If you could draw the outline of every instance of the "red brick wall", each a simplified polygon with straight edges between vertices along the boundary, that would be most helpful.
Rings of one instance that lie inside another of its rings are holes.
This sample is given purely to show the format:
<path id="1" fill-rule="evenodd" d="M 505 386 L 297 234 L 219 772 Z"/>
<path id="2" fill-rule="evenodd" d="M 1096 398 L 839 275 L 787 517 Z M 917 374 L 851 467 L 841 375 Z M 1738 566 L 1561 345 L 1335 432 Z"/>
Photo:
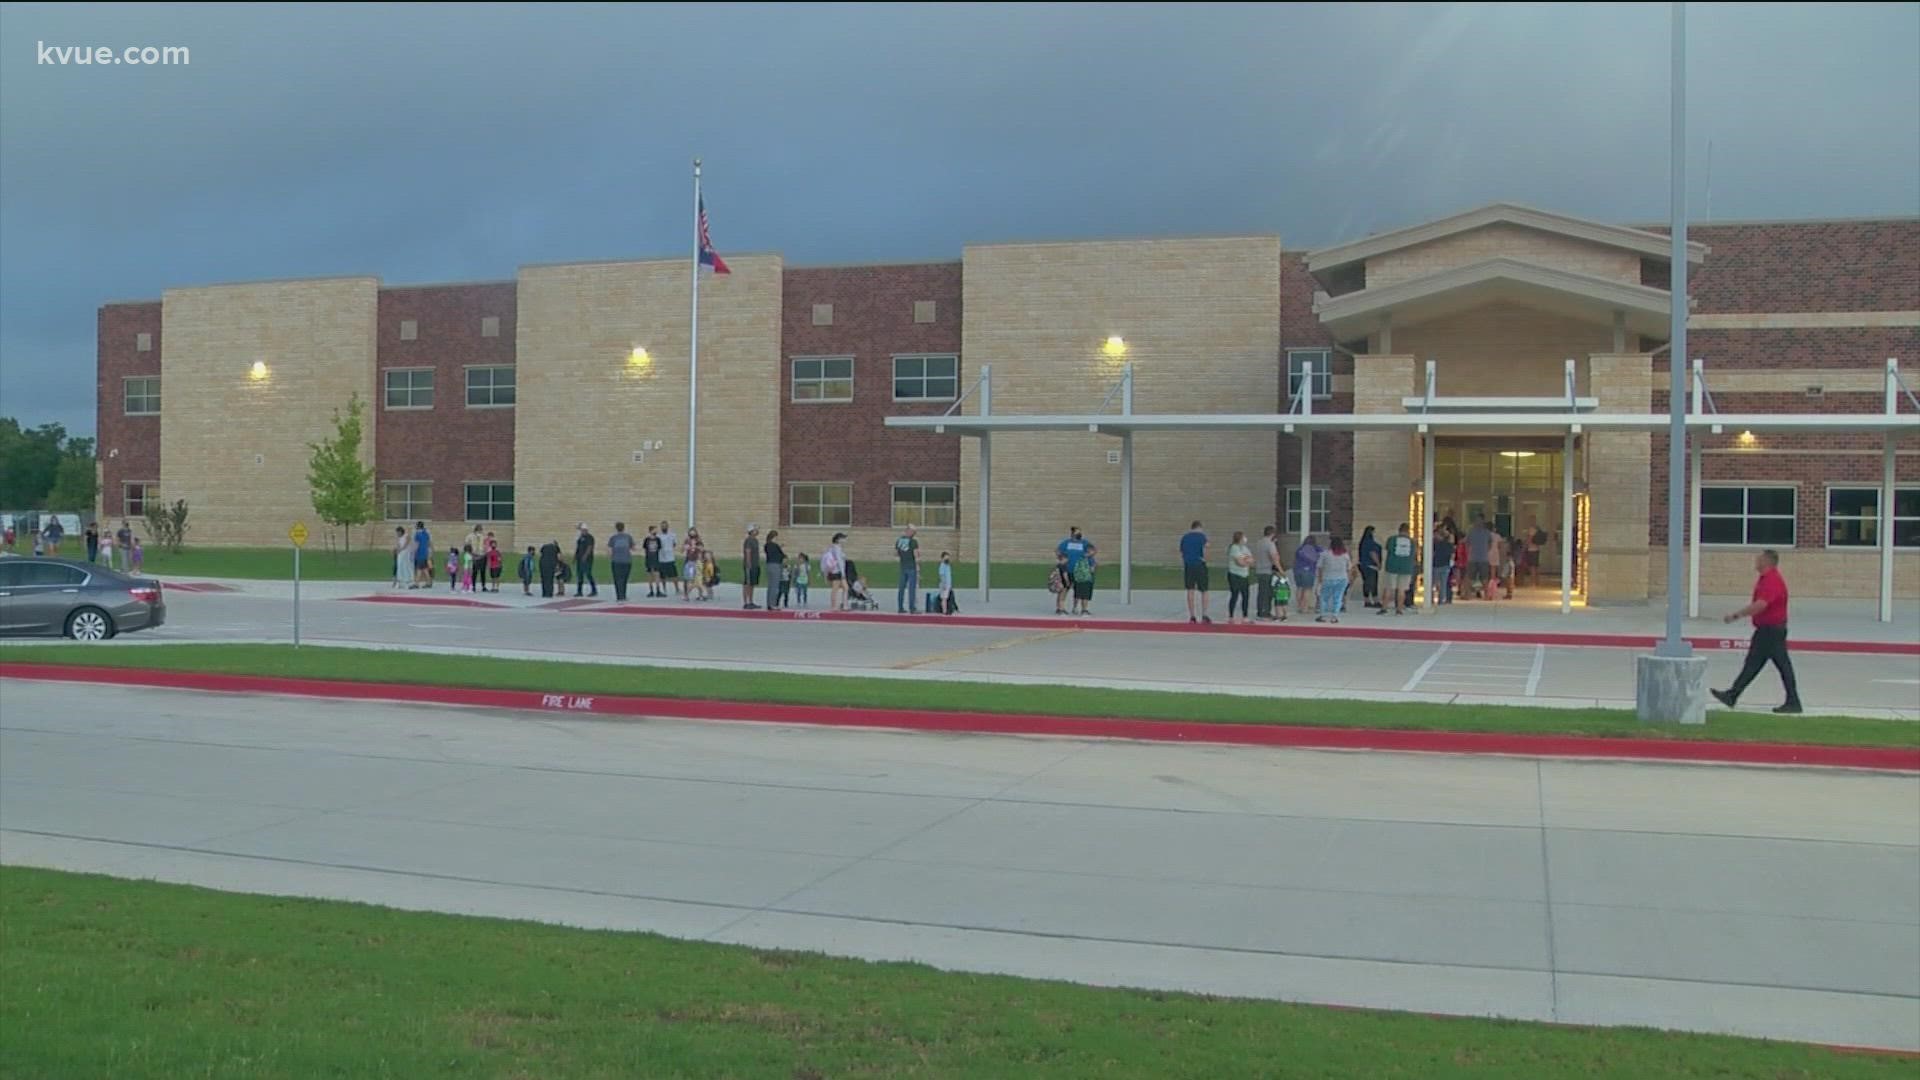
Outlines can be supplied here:
<path id="1" fill-rule="evenodd" d="M 160 475 L 160 416 L 125 416 L 123 379 L 130 376 L 160 376 L 162 309 L 160 301 L 103 305 L 97 312 L 97 431 L 101 470 L 100 507 L 108 518 L 121 516 L 124 482 L 158 482 Z M 152 334 L 151 351 L 141 352 L 136 349 L 138 333 Z M 161 387 L 163 408 L 193 407 L 191 402 L 168 402 L 164 382 Z"/>
<path id="2" fill-rule="evenodd" d="M 1690 290 L 1699 313 L 1913 310 L 1920 305 L 1920 218 L 1888 220 L 1712 225 L 1689 228 L 1689 238 L 1710 245 L 1704 264 L 1690 267 Z M 1663 225 L 1652 231 L 1667 232 Z"/>
<path id="3" fill-rule="evenodd" d="M 1914 367 L 1920 359 L 1920 328 L 1808 328 L 1757 330 L 1688 330 L 1688 353 L 1705 360 L 1709 387 L 1716 369 L 1741 368 L 1824 368 L 1881 369 L 1887 356 L 1901 358 L 1905 367 Z M 1664 358 L 1656 360 L 1656 366 L 1665 369 Z"/>
<path id="4" fill-rule="evenodd" d="M 376 380 L 376 475 L 378 479 L 433 482 L 433 518 L 452 522 L 464 518 L 464 484 L 468 481 L 512 481 L 514 474 L 514 409 L 467 409 L 464 367 L 470 365 L 515 363 L 516 285 L 509 282 L 409 288 L 382 288 L 378 296 L 378 368 L 431 367 L 434 371 L 434 404 L 432 410 L 400 411 L 384 409 L 384 374 Z M 483 316 L 500 318 L 499 337 L 481 337 Z M 417 340 L 400 341 L 400 323 L 405 320 L 417 321 Z"/>
<path id="5" fill-rule="evenodd" d="M 1286 351 L 1290 348 L 1332 348 L 1336 342 L 1312 311 L 1315 291 L 1319 287 L 1306 268 L 1304 252 L 1283 252 L 1281 271 L 1281 400 L 1276 403 L 1276 411 L 1286 411 Z M 1320 432 L 1313 437 L 1313 484 L 1329 486 L 1328 505 L 1331 528 L 1344 536 L 1357 536 L 1358 529 L 1353 528 L 1353 444 L 1351 432 Z M 1301 438 L 1283 433 L 1277 436 L 1278 469 L 1271 523 L 1285 529 L 1285 488 L 1299 486 Z M 1354 406 L 1352 391 L 1337 389 L 1332 399 L 1313 402 L 1315 412 L 1352 413 Z M 1354 368 L 1352 357 L 1335 349 L 1331 361 L 1335 381 L 1350 386 Z M 1257 534 L 1264 523 L 1255 523 L 1249 534 Z"/>
<path id="6" fill-rule="evenodd" d="M 892 356 L 906 353 L 961 352 L 962 267 L 952 263 L 785 270 L 783 286 L 780 525 L 787 526 L 789 484 L 797 482 L 852 482 L 854 526 L 888 528 L 891 521 L 890 485 L 895 482 L 959 483 L 960 437 L 888 430 L 882 424 L 887 415 L 938 415 L 949 409 L 950 401 L 915 403 L 892 401 Z M 792 356 L 853 355 L 854 391 L 851 403 L 794 403 L 791 392 Z M 917 300 L 934 300 L 936 318 L 932 324 L 915 324 L 912 309 Z M 832 326 L 813 326 L 814 304 L 833 305 Z M 962 358 L 958 393 L 965 393 L 968 381 Z"/>

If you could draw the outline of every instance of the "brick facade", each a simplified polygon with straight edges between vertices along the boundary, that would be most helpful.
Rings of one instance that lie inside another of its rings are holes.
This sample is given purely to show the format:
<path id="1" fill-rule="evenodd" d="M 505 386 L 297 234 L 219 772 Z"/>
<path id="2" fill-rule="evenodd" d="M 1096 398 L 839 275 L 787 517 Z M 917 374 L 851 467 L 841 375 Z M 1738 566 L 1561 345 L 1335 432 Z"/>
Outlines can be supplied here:
<path id="1" fill-rule="evenodd" d="M 1695 226 L 1689 229 L 1689 239 L 1707 244 L 1711 250 L 1704 263 L 1690 268 L 1689 287 L 1699 313 L 1910 311 L 1920 309 L 1920 219 L 1800 222 Z"/>
<path id="2" fill-rule="evenodd" d="M 97 314 L 97 400 L 96 427 L 100 482 L 96 511 L 103 520 L 124 516 L 124 485 L 129 482 L 159 482 L 161 470 L 161 417 L 157 415 L 125 415 L 124 380 L 130 377 L 157 377 L 161 375 L 162 305 L 159 301 L 102 305 Z M 149 335 L 149 349 L 141 352 L 138 347 L 140 334 Z M 166 400 L 163 382 L 162 401 Z"/>
<path id="3" fill-rule="evenodd" d="M 792 483 L 828 482 L 852 484 L 854 557 L 883 549 L 891 532 L 891 486 L 895 483 L 959 484 L 960 436 L 889 430 L 882 425 L 887 415 L 939 415 L 952 406 L 952 400 L 895 402 L 892 359 L 899 354 L 961 354 L 962 266 L 957 262 L 923 264 L 789 269 L 783 277 L 778 525 L 810 553 L 823 546 L 834 530 L 800 529 L 790 526 L 789 491 Z M 853 358 L 853 401 L 841 403 L 793 400 L 793 357 L 848 356 Z M 955 395 L 965 393 L 969 381 L 961 358 Z M 832 310 L 828 324 L 816 326 L 815 311 L 820 304 Z M 922 543 L 946 542 L 945 530 L 929 530 Z M 930 301 L 932 322 L 915 321 L 922 314 Z M 964 504 L 957 507 L 957 521 L 967 520 Z"/>
<path id="4" fill-rule="evenodd" d="M 477 365 L 514 365 L 517 295 L 514 281 L 479 284 L 381 289 L 379 296 L 377 401 L 379 437 L 375 459 L 377 481 L 425 481 L 433 484 L 430 521 L 443 527 L 461 523 L 465 516 L 464 485 L 471 481 L 513 482 L 514 474 L 514 408 L 468 408 L 465 368 Z M 388 409 L 385 397 L 385 371 L 405 368 L 430 368 L 434 382 L 431 409 Z M 496 336 L 483 336 L 483 320 L 498 319 Z M 413 323 L 413 339 L 403 339 L 402 322 Z"/>

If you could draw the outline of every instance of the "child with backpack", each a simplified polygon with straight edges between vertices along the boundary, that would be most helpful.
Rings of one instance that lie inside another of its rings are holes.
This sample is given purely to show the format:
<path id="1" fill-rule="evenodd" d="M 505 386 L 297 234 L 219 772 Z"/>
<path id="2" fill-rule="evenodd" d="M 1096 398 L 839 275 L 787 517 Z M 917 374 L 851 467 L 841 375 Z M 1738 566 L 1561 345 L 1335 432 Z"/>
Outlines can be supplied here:
<path id="1" fill-rule="evenodd" d="M 518 573 L 523 585 L 523 595 L 531 596 L 531 586 L 535 573 L 536 549 L 529 544 L 519 564 Z"/>
<path id="2" fill-rule="evenodd" d="M 457 547 L 450 547 L 445 567 L 449 584 L 451 591 L 459 592 L 460 584 L 461 554 Z"/>
<path id="3" fill-rule="evenodd" d="M 938 571 L 938 591 L 939 609 L 943 614 L 950 615 L 954 614 L 956 609 L 953 598 L 953 579 L 951 562 L 949 552 L 942 551 Z"/>
<path id="4" fill-rule="evenodd" d="M 808 599 L 808 588 L 810 573 L 810 564 L 808 555 L 803 552 L 798 555 L 798 561 L 792 572 L 792 582 L 799 606 L 805 609 Z"/>
<path id="5" fill-rule="evenodd" d="M 1068 557 L 1065 551 L 1059 551 L 1057 555 L 1056 565 L 1050 572 L 1047 584 L 1048 591 L 1055 596 L 1055 615 L 1066 615 L 1066 603 L 1070 596 L 1072 587 L 1068 566 Z"/>

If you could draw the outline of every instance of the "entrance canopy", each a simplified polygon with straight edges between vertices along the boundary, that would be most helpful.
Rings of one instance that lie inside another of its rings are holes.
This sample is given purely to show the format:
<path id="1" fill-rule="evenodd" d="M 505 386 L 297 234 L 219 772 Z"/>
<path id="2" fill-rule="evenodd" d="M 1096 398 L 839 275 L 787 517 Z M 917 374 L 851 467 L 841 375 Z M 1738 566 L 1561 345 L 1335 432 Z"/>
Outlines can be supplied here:
<path id="1" fill-rule="evenodd" d="M 1664 290 L 1501 257 L 1467 264 L 1417 278 L 1315 301 L 1314 312 L 1326 328 L 1342 339 L 1366 335 L 1388 314 L 1401 325 L 1428 321 L 1494 303 L 1505 302 L 1605 325 L 1619 318 L 1628 332 L 1650 336 L 1664 336 L 1670 317 L 1670 294 Z"/>

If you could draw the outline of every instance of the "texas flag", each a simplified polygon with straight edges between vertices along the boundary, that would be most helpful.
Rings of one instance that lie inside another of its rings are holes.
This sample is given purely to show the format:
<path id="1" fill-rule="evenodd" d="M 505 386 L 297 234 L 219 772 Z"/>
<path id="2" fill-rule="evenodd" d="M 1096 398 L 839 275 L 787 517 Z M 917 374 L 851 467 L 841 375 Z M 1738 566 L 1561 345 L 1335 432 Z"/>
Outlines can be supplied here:
<path id="1" fill-rule="evenodd" d="M 708 266 L 717 274 L 730 274 L 730 269 L 714 249 L 710 240 L 707 217 L 703 197 L 698 203 L 697 215 L 698 259 L 700 265 Z"/>

